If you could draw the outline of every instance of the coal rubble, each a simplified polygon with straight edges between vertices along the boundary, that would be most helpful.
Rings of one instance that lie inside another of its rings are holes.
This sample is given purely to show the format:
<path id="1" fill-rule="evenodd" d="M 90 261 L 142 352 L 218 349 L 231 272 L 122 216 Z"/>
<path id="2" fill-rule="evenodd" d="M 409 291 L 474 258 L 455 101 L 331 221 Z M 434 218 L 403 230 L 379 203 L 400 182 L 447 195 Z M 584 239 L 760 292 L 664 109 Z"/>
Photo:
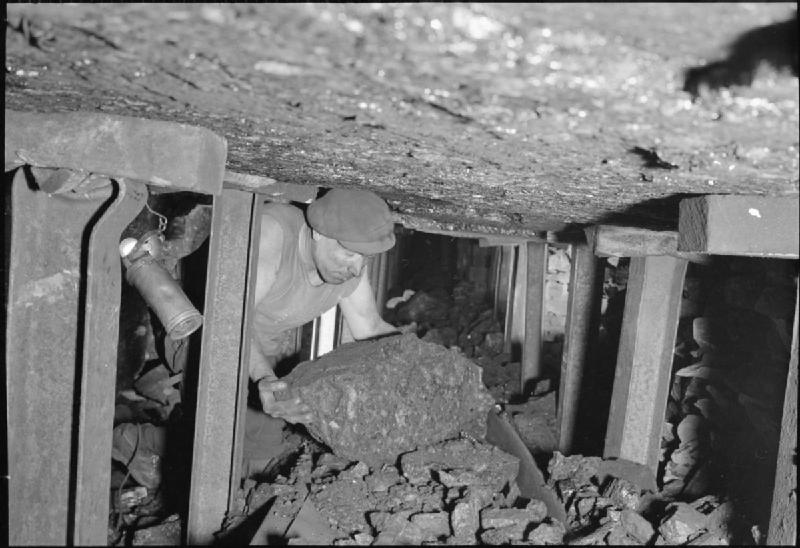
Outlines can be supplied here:
<path id="1" fill-rule="evenodd" d="M 262 527 L 253 539 L 254 544 L 278 537 L 291 544 L 371 545 L 732 545 L 731 522 L 739 518 L 731 503 L 710 495 L 692 502 L 671 502 L 653 490 L 653 481 L 645 479 L 644 466 L 622 460 L 603 460 L 598 457 L 564 456 L 556 452 L 548 465 L 549 481 L 567 511 L 566 524 L 550 518 L 544 502 L 522 496 L 516 481 L 519 460 L 491 445 L 468 438 L 456 438 L 402 454 L 395 465 L 386 463 L 374 468 L 361 461 L 350 461 L 319 450 L 320 446 L 308 443 L 293 467 L 270 484 L 254 485 L 240 500 L 239 516 L 234 516 L 228 526 L 233 528 L 260 509 L 268 508 Z"/>
<path id="2" fill-rule="evenodd" d="M 319 522 L 289 527 L 286 535 L 289 544 L 321 542 L 336 545 L 391 545 L 400 544 L 423 545 L 453 544 L 460 545 L 491 544 L 561 544 L 565 527 L 548 519 L 544 502 L 522 498 L 515 480 L 518 470 L 518 459 L 488 444 L 468 438 L 456 438 L 402 454 L 396 465 L 386 464 L 372 468 L 361 462 L 348 462 L 328 453 L 316 456 L 305 452 L 286 476 L 279 476 L 272 485 L 255 489 L 247 501 L 251 508 L 273 496 L 275 501 L 270 508 L 265 523 L 275 523 L 287 510 L 299 512 L 299 501 L 312 505 Z"/>
<path id="3" fill-rule="evenodd" d="M 740 518 L 735 511 L 732 503 L 711 495 L 689 502 L 672 501 L 664 492 L 655 492 L 654 480 L 649 479 L 644 466 L 623 460 L 603 460 L 598 457 L 564 456 L 556 451 L 548 466 L 550 481 L 567 511 L 567 527 L 566 542 L 572 545 L 727 545 L 733 544 L 732 523 Z"/>

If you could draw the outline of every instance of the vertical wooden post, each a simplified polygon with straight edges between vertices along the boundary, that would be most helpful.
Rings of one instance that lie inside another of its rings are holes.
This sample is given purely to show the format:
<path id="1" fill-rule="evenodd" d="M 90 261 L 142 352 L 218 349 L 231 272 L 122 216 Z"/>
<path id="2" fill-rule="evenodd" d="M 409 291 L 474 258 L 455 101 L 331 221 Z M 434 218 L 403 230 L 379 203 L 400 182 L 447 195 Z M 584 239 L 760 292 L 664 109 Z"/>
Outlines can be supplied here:
<path id="1" fill-rule="evenodd" d="M 501 248 L 497 246 L 493 246 L 491 249 L 491 257 L 489 269 L 488 286 L 491 290 L 492 301 L 493 305 L 493 317 L 497 319 L 498 303 L 498 294 L 499 278 L 501 258 Z"/>
<path id="2" fill-rule="evenodd" d="M 529 388 L 529 382 L 542 377 L 542 365 L 541 361 L 542 347 L 542 331 L 544 312 L 545 292 L 545 278 L 547 267 L 548 251 L 547 242 L 530 241 L 526 246 L 527 264 L 526 271 L 524 335 L 524 344 L 522 350 L 520 388 L 520 393 L 525 394 Z"/>
<path id="3" fill-rule="evenodd" d="M 396 242 L 395 246 L 386 252 L 387 259 L 386 276 L 386 285 L 387 293 L 394 288 L 400 275 L 401 263 L 401 258 L 407 239 L 404 230 L 395 229 L 396 238 Z"/>
<path id="4" fill-rule="evenodd" d="M 522 361 L 522 349 L 524 344 L 525 334 L 527 273 L 528 262 L 527 257 L 527 246 L 523 244 L 514 246 L 516 251 L 513 282 L 511 286 L 512 291 L 510 307 L 511 311 L 510 318 L 511 324 L 509 330 L 509 338 L 511 357 L 513 361 Z"/>
<path id="5" fill-rule="evenodd" d="M 379 313 L 382 313 L 384 308 L 388 289 L 387 282 L 387 272 L 389 264 L 388 257 L 388 252 L 384 252 L 374 257 L 370 265 L 370 277 L 373 291 Z"/>
<path id="6" fill-rule="evenodd" d="M 574 444 L 578 411 L 584 375 L 588 360 L 591 359 L 598 330 L 603 278 L 603 272 L 589 245 L 581 243 L 571 246 L 571 265 L 564 346 L 562 356 L 557 416 L 559 435 L 559 451 L 567 455 L 572 453 Z"/>
<path id="7" fill-rule="evenodd" d="M 798 415 L 798 324 L 800 320 L 800 290 L 797 292 L 791 354 L 786 386 L 775 480 L 767 538 L 767 545 L 794 545 L 797 540 L 797 502 L 796 498 L 797 478 L 797 467 L 796 463 Z"/>
<path id="8" fill-rule="evenodd" d="M 80 378 L 77 463 L 75 497 L 74 542 L 78 545 L 90 545 L 105 544 L 108 539 L 108 524 L 112 442 L 115 397 L 117 348 L 119 336 L 119 321 L 108 321 L 119 318 L 121 287 L 121 273 L 119 253 L 119 242 L 122 231 L 132 221 L 145 205 L 148 192 L 144 184 L 133 182 L 115 182 L 117 195 L 92 228 L 88 243 L 86 269 L 86 281 L 81 371 Z"/>
<path id="9" fill-rule="evenodd" d="M 510 352 L 510 323 L 511 297 L 513 294 L 513 287 L 512 283 L 514 271 L 514 247 L 513 245 L 499 247 L 500 261 L 498 279 L 496 288 L 495 307 L 495 317 L 504 323 L 504 352 Z"/>
<path id="10" fill-rule="evenodd" d="M 656 472 L 661 431 L 665 413 L 682 290 L 687 261 L 668 256 L 631 257 L 628 285 L 604 453 L 605 458 L 619 457 L 646 465 Z"/>
<path id="11" fill-rule="evenodd" d="M 208 544 L 214 540 L 213 533 L 220 529 L 228 508 L 240 458 L 237 448 L 244 426 L 243 415 L 246 404 L 245 392 L 248 379 L 249 337 L 244 312 L 252 306 L 248 285 L 252 286 L 258 246 L 255 235 L 259 234 L 260 220 L 259 208 L 253 194 L 224 188 L 220 196 L 215 197 L 211 228 L 203 329 L 198 377 L 197 406 L 195 418 L 194 444 L 187 528 L 187 544 Z"/>

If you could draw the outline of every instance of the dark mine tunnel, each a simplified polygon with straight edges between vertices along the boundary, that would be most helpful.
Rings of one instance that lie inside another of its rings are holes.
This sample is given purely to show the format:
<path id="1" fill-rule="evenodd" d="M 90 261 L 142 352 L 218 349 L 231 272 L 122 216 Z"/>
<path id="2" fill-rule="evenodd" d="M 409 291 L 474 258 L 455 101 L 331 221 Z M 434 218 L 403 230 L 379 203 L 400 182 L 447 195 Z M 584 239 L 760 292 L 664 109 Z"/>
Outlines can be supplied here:
<path id="1" fill-rule="evenodd" d="M 3 533 L 8 545 L 721 545 L 796 544 L 796 491 L 800 150 L 796 6 L 792 4 L 8 4 L 6 14 L 4 253 L 6 449 L 3 453 Z"/>

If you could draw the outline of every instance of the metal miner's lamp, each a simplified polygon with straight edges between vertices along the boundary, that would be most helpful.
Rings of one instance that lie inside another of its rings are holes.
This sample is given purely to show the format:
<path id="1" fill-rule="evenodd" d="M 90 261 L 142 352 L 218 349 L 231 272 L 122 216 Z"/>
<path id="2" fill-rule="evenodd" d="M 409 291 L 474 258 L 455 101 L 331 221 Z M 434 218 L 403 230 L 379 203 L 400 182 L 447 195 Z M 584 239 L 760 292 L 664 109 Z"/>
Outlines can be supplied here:
<path id="1" fill-rule="evenodd" d="M 162 251 L 163 234 L 158 231 L 146 232 L 138 241 L 134 238 L 126 238 L 120 242 L 119 251 L 126 269 L 126 280 L 138 290 L 148 305 L 156 314 L 172 340 L 185 338 L 200 327 L 203 320 L 202 316 L 189 300 L 177 282 L 158 261 Z"/>

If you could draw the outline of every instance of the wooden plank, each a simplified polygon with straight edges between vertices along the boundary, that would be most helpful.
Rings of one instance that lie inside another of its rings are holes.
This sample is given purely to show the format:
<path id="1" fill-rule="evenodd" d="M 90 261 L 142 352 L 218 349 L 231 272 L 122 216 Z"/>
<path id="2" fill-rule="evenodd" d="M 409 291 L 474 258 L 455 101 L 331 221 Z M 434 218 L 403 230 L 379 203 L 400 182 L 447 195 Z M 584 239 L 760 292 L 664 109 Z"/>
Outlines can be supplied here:
<path id="1" fill-rule="evenodd" d="M 794 545 L 797 541 L 797 468 L 796 461 L 798 417 L 798 326 L 800 320 L 800 289 L 796 296 L 794 327 L 790 361 L 786 384 L 781 433 L 777 457 L 776 472 L 767 538 L 767 546 Z"/>
<path id="2" fill-rule="evenodd" d="M 522 361 L 522 351 L 525 340 L 526 301 L 527 269 L 528 265 L 527 256 L 527 245 L 515 246 L 514 277 L 512 287 L 511 304 L 511 308 L 509 332 L 509 341 L 512 361 Z"/>
<path id="3" fill-rule="evenodd" d="M 250 250 L 258 246 L 247 235 L 257 234 L 251 223 L 260 221 L 254 214 L 254 194 L 223 188 L 221 195 L 215 198 L 211 226 L 203 329 L 200 355 L 190 495 L 187 524 L 187 543 L 192 544 L 206 544 L 213 541 L 213 533 L 220 529 L 228 507 L 234 466 L 235 446 L 237 419 L 242 413 L 241 406 L 246 405 L 242 387 L 248 381 L 248 366 L 243 359 L 243 347 L 249 344 L 249 337 L 245 337 L 244 314 L 248 283 L 247 274 L 253 263 L 249 259 Z"/>
<path id="4" fill-rule="evenodd" d="M 394 288 L 397 282 L 400 272 L 401 243 L 404 239 L 401 232 L 395 231 L 398 243 L 392 248 L 386 252 L 386 281 L 385 279 L 386 295 Z M 384 310 L 381 307 L 381 312 Z"/>
<path id="5" fill-rule="evenodd" d="M 119 322 L 110 320 L 120 318 L 121 272 L 118 246 L 122 232 L 146 204 L 148 193 L 146 185 L 134 182 L 115 182 L 118 191 L 112 203 L 102 210 L 102 215 L 92 227 L 87 250 L 83 338 L 82 345 L 82 364 L 79 375 L 80 380 L 77 460 L 74 523 L 74 543 L 78 545 L 105 545 L 108 539 L 109 491 L 110 487 L 112 443 L 116 389 L 116 370 L 119 334 Z"/>
<path id="6" fill-rule="evenodd" d="M 492 252 L 490 262 L 487 286 L 491 292 L 493 307 L 493 313 L 496 314 L 497 306 L 497 299 L 500 267 L 502 248 L 500 247 L 496 247 L 491 250 Z"/>
<path id="7" fill-rule="evenodd" d="M 483 236 L 478 238 L 478 243 L 479 247 L 493 247 L 509 245 L 521 245 L 526 243 L 532 239 L 525 237 L 521 237 L 498 235 L 491 235 L 489 236 Z"/>
<path id="8" fill-rule="evenodd" d="M 783 258 L 800 258 L 800 205 L 797 197 L 775 197 L 728 195 L 708 195 L 700 197 L 681 200 L 679 208 L 679 229 L 678 250 L 723 255 L 736 255 Z"/>
<path id="9" fill-rule="evenodd" d="M 280 182 L 272 178 L 242 173 L 226 170 L 224 174 L 223 187 L 246 191 L 258 194 L 273 201 L 309 203 L 315 199 L 320 187 L 313 185 L 302 185 Z"/>
<path id="10" fill-rule="evenodd" d="M 253 325 L 252 315 L 255 309 L 255 292 L 259 254 L 259 244 L 264 202 L 256 197 L 253 202 L 252 208 L 249 237 L 250 246 L 248 253 L 245 293 L 245 304 L 242 321 L 244 333 L 240 356 L 241 368 L 239 374 L 238 391 L 233 441 L 232 457 L 228 502 L 229 509 L 233 503 L 244 479 L 242 475 L 243 457 L 249 378 L 249 366 L 251 358 L 251 342 L 255 339 L 251 332 Z M 300 337 L 298 332 L 295 337 L 295 346 L 299 351 Z"/>
<path id="11" fill-rule="evenodd" d="M 594 357 L 598 332 L 603 280 L 603 271 L 589 244 L 577 244 L 572 246 L 571 255 L 571 266 L 564 346 L 562 356 L 557 416 L 559 436 L 559 451 L 567 455 L 572 454 L 575 441 L 579 404 L 584 386 L 584 375 L 590 361 Z"/>
<path id="12" fill-rule="evenodd" d="M 502 319 L 504 327 L 504 352 L 510 352 L 511 345 L 510 340 L 511 316 L 513 290 L 514 268 L 515 250 L 514 246 L 502 246 L 501 251 L 500 270 L 495 301 L 495 317 Z"/>
<path id="13" fill-rule="evenodd" d="M 6 392 L 8 474 L 6 478 L 10 501 L 7 518 L 9 545 L 61 545 L 74 543 L 75 484 L 77 476 L 72 457 L 78 438 L 76 425 L 77 371 L 82 355 L 78 329 L 82 322 L 81 286 L 86 283 L 84 235 L 91 221 L 112 196 L 111 185 L 92 198 L 69 199 L 49 196 L 28 183 L 24 169 L 16 169 L 10 191 L 10 221 L 6 326 Z M 110 443 L 110 436 L 97 443 Z M 102 466 L 110 467 L 108 459 Z"/>
<path id="14" fill-rule="evenodd" d="M 687 261 L 667 256 L 631 258 L 625 306 L 604 453 L 605 458 L 623 458 L 648 466 L 655 475 L 658 462 L 658 452 L 667 399 L 683 284 Z"/>
<path id="15" fill-rule="evenodd" d="M 710 258 L 707 254 L 681 252 L 677 251 L 678 239 L 678 231 L 655 231 L 642 228 L 605 225 L 596 225 L 585 229 L 586 239 L 596 255 L 602 257 L 635 257 L 669 255 L 688 260 L 692 262 L 705 263 L 710 262 Z"/>
<path id="16" fill-rule="evenodd" d="M 106 114 L 94 112 L 40 113 L 5 110 L 5 162 L 49 168 L 66 168 L 90 172 L 116 178 L 123 177 L 143 181 L 153 185 L 210 194 L 218 194 L 221 190 L 227 150 L 227 140 L 204 128 L 185 124 Z"/>
<path id="17" fill-rule="evenodd" d="M 525 289 L 524 340 L 522 351 L 520 373 L 520 394 L 525 394 L 533 388 L 530 383 L 542 377 L 542 331 L 544 315 L 545 289 L 545 282 L 548 254 L 548 244 L 541 242 L 529 242 L 525 244 L 527 259 Z"/>
<path id="18" fill-rule="evenodd" d="M 370 270 L 370 278 L 374 296 L 379 313 L 382 311 L 385 304 L 387 291 L 388 291 L 387 282 L 387 271 L 389 264 L 388 252 L 384 252 L 374 257 L 369 266 Z"/>
<path id="19" fill-rule="evenodd" d="M 484 237 L 501 237 L 518 238 L 524 240 L 545 240 L 546 232 L 539 230 L 510 230 L 495 226 L 486 226 L 471 224 L 465 227 L 460 224 L 443 222 L 404 213 L 393 213 L 393 221 L 408 229 L 428 233 L 445 235 L 451 237 L 477 239 Z"/>

